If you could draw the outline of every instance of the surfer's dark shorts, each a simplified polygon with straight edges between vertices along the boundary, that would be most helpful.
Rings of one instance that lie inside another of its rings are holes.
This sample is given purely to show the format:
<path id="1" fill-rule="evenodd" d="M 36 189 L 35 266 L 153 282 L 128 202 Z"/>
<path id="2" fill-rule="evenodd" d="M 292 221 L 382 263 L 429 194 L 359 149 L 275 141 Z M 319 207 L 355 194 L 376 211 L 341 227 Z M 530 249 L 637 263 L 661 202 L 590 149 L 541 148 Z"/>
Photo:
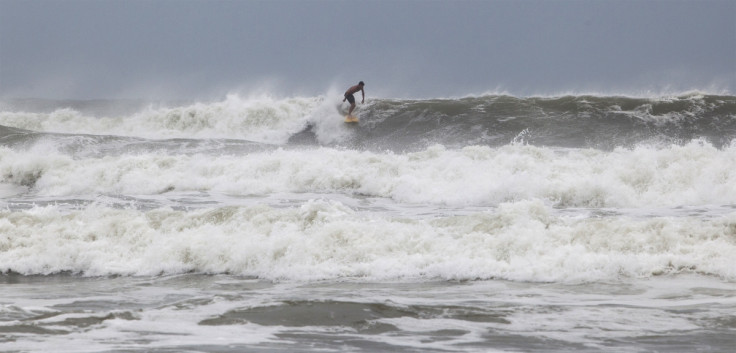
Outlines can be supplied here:
<path id="1" fill-rule="evenodd" d="M 349 95 L 345 95 L 345 97 L 348 101 L 349 102 L 352 104 L 356 103 L 355 102 L 355 99 L 353 95 L 351 94 Z"/>

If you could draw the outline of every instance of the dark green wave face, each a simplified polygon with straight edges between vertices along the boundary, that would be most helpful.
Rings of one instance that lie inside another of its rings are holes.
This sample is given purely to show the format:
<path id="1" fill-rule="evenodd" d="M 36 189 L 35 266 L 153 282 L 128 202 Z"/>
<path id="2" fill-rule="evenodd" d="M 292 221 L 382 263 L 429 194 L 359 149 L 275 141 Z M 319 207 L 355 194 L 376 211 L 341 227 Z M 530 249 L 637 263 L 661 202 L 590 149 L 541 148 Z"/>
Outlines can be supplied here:
<path id="1" fill-rule="evenodd" d="M 652 99 L 617 97 L 571 96 L 555 98 L 521 98 L 506 96 L 490 96 L 460 99 L 414 100 L 383 100 L 371 105 L 367 110 L 362 124 L 365 130 L 363 137 L 371 147 L 389 146 L 395 148 L 421 148 L 433 143 L 454 147 L 473 145 L 497 146 L 512 143 L 521 143 L 544 146 L 600 148 L 628 147 L 642 143 L 683 144 L 695 139 L 704 139 L 718 148 L 729 144 L 736 136 L 736 96 L 699 96 L 694 95 L 664 99 Z"/>

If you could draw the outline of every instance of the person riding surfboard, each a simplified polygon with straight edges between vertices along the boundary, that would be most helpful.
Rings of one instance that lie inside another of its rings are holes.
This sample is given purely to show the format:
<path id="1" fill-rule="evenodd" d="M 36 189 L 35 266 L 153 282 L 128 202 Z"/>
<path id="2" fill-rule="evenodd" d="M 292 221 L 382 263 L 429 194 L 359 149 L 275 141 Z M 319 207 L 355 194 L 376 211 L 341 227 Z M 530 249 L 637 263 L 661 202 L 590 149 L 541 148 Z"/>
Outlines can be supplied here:
<path id="1" fill-rule="evenodd" d="M 362 95 L 362 99 L 361 104 L 363 104 L 365 99 L 364 86 L 364 82 L 360 81 L 357 85 L 351 87 L 345 92 L 343 102 L 348 101 L 351 105 L 348 113 L 348 117 L 352 117 L 352 112 L 356 106 L 355 101 L 354 94 L 360 91 Z"/>

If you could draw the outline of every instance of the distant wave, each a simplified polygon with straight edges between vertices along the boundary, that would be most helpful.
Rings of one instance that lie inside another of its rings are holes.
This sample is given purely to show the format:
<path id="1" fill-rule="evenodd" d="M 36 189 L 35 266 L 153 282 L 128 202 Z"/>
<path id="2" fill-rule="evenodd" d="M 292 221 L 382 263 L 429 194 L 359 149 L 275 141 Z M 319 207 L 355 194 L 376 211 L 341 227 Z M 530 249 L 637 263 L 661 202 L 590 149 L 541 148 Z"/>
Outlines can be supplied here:
<path id="1" fill-rule="evenodd" d="M 244 98 L 232 95 L 220 102 L 187 104 L 174 107 L 145 107 L 136 112 L 119 115 L 101 115 L 100 102 L 93 109 L 77 103 L 78 109 L 62 107 L 51 111 L 33 112 L 7 108 L 0 113 L 0 126 L 39 132 L 122 136 L 152 139 L 233 139 L 280 145 L 293 144 L 344 145 L 371 149 L 414 150 L 438 144 L 453 148 L 474 145 L 498 146 L 513 143 L 522 143 L 540 146 L 583 147 L 609 149 L 643 143 L 664 144 L 684 144 L 694 139 L 704 139 L 719 148 L 730 144 L 736 136 L 736 97 L 691 94 L 677 97 L 647 98 L 585 96 L 568 96 L 551 98 L 499 96 L 485 96 L 454 99 L 405 100 L 375 99 L 357 109 L 362 122 L 357 129 L 346 128 L 342 122 L 345 106 L 340 104 L 340 100 L 322 97 L 275 99 L 270 97 Z M 121 102 L 107 103 L 119 108 Z"/>

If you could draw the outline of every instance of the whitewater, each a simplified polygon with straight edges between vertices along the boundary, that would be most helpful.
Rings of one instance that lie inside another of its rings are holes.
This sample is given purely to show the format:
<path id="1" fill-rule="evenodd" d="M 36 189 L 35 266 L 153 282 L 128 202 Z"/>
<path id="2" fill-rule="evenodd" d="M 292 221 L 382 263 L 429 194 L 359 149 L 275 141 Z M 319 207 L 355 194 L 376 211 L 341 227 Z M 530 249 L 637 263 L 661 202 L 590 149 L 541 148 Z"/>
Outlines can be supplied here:
<path id="1" fill-rule="evenodd" d="M 693 93 L 663 97 L 576 95 L 543 98 L 490 95 L 434 99 L 371 99 L 358 107 L 359 125 L 342 123 L 346 108 L 334 95 L 312 97 L 230 96 L 211 102 L 193 102 L 1 100 L 0 104 L 0 291 L 0 349 L 7 351 L 105 352 L 110 351 L 424 351 L 726 351 L 736 345 L 736 138 L 736 96 Z"/>

